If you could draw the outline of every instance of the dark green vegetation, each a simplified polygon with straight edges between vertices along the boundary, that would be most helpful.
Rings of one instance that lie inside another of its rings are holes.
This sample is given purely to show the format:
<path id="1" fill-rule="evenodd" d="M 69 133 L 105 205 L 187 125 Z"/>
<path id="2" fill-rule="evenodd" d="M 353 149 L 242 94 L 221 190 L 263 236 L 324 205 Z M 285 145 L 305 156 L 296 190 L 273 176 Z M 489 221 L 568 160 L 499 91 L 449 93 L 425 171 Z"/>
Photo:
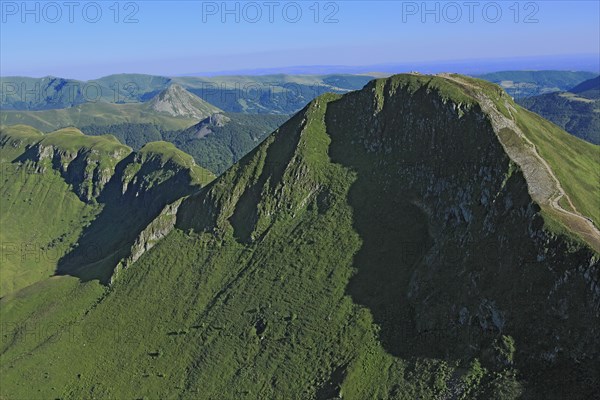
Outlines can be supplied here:
<path id="1" fill-rule="evenodd" d="M 65 276 L 44 280 L 1 298 L 2 325 L 0 370 L 2 398 L 80 398 L 283 399 L 440 399 L 590 399 L 597 393 L 599 371 L 599 254 L 570 229 L 569 221 L 550 200 L 554 198 L 523 162 L 533 155 L 530 141 L 555 172 L 567 195 L 581 212 L 596 218 L 597 185 L 576 175 L 595 177 L 598 147 L 577 139 L 516 105 L 497 85 L 458 76 L 402 75 L 370 82 L 363 90 L 345 95 L 326 94 L 313 101 L 227 171 L 203 189 L 172 204 L 139 234 L 129 257 L 120 262 L 109 288 Z M 578 193 L 590 184 L 591 195 Z M 574 161 L 570 153 L 584 154 Z"/>
<path id="2" fill-rule="evenodd" d="M 570 92 L 586 98 L 593 99 L 600 99 L 600 76 L 583 82 L 569 90 Z"/>
<path id="3" fill-rule="evenodd" d="M 506 92 L 516 99 L 521 99 L 546 93 L 568 90 L 584 81 L 595 77 L 598 73 L 579 71 L 557 71 L 550 70 L 546 71 L 503 71 L 479 75 L 478 78 L 487 80 L 502 86 Z"/>
<path id="4" fill-rule="evenodd" d="M 568 91 L 550 93 L 518 100 L 520 104 L 530 110 L 540 115 L 559 126 L 568 132 L 582 139 L 595 144 L 600 144 L 600 76 L 584 82 Z"/>
<path id="5" fill-rule="evenodd" d="M 148 142 L 161 140 L 173 143 L 176 147 L 193 156 L 197 164 L 209 170 L 218 175 L 236 162 L 244 155 L 250 151 L 270 133 L 288 119 L 284 115 L 217 113 L 186 129 L 180 130 L 164 130 L 160 126 L 149 124 L 123 124 L 104 126 L 91 125 L 81 127 L 82 131 L 89 135 L 97 135 L 109 132 L 115 136 L 121 141 L 134 149 L 138 149 Z"/>
<path id="6" fill-rule="evenodd" d="M 149 143 L 136 153 L 111 136 L 90 137 L 73 128 L 44 134 L 30 127 L 18 126 L 3 128 L 0 133 L 2 180 L 0 219 L 1 223 L 2 261 L 0 296 L 48 278 L 55 273 L 76 275 L 84 279 L 97 279 L 108 282 L 117 261 L 128 255 L 131 247 L 138 234 L 171 202 L 194 191 L 214 177 L 211 173 L 197 166 L 191 157 L 165 142 Z"/>
<path id="7" fill-rule="evenodd" d="M 193 156 L 199 165 L 219 175 L 249 152 L 267 137 L 271 133 L 287 120 L 287 116 L 280 115 L 252 114 L 237 114 L 227 113 L 225 114 L 216 114 L 183 131 L 167 132 L 163 133 L 163 139 L 173 143 L 178 148 Z"/>

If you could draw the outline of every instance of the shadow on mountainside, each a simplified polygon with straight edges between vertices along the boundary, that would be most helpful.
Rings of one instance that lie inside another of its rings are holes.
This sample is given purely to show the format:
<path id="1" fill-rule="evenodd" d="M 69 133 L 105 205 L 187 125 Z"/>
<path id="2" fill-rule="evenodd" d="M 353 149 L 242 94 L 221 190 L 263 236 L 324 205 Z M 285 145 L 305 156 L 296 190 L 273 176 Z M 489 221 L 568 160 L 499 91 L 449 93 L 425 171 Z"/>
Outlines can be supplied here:
<path id="1" fill-rule="evenodd" d="M 103 207 L 99 213 L 83 231 L 77 242 L 77 246 L 59 260 L 56 271 L 57 275 L 69 275 L 77 277 L 84 281 L 97 279 L 106 285 L 110 280 L 114 269 L 120 260 L 128 256 L 132 245 L 140 233 L 151 221 L 155 219 L 166 205 L 192 192 L 189 174 L 174 173 L 159 184 L 143 187 L 144 177 L 150 176 L 161 167 L 156 160 L 144 163 L 129 184 L 125 193 L 123 182 L 127 167 L 136 161 L 133 153 L 117 164 L 115 172 L 96 200 Z"/>
<path id="2" fill-rule="evenodd" d="M 362 246 L 354 258 L 354 265 L 357 271 L 347 286 L 347 292 L 355 302 L 368 308 L 371 312 L 376 323 L 380 327 L 379 339 L 386 351 L 395 356 L 403 358 L 423 357 L 434 358 L 456 357 L 460 358 L 460 354 L 449 354 L 447 344 L 440 341 L 435 320 L 430 326 L 422 325 L 410 295 L 415 277 L 415 272 L 425 264 L 424 258 L 434 242 L 429 231 L 429 217 L 415 202 L 416 194 L 409 191 L 409 186 L 400 179 L 393 179 L 383 165 L 384 159 L 378 155 L 357 157 L 364 149 L 361 144 L 355 145 L 360 148 L 349 149 L 348 131 L 362 125 L 380 126 L 385 136 L 385 121 L 360 121 L 343 115 L 347 98 L 329 103 L 326 118 L 326 124 L 332 141 L 329 147 L 330 156 L 333 162 L 339 163 L 356 171 L 357 177 L 348 194 L 348 202 L 354 210 L 354 229 L 362 239 Z M 356 95 L 356 107 L 369 107 Z M 418 160 L 420 156 L 412 154 L 412 160 Z M 428 156 L 422 154 L 423 159 Z"/>
<path id="3" fill-rule="evenodd" d="M 520 171 L 509 175 L 506 155 L 476 110 L 458 119 L 444 117 L 445 109 L 422 88 L 405 98 L 398 96 L 385 101 L 396 102 L 375 112 L 372 96 L 354 92 L 329 104 L 325 120 L 330 139 L 329 154 L 331 160 L 356 171 L 356 179 L 348 192 L 348 203 L 353 209 L 353 227 L 362 239 L 362 244 L 353 261 L 356 272 L 345 289 L 355 303 L 367 307 L 379 329 L 379 341 L 389 354 L 406 360 L 441 359 L 464 365 L 476 358 L 490 371 L 519 371 L 518 381 L 524 385 L 524 398 L 588 398 L 600 382 L 592 377 L 599 371 L 593 360 L 600 354 L 589 329 L 590 321 L 598 321 L 597 309 L 581 274 L 567 279 L 576 265 L 595 271 L 590 263 L 591 251 L 584 248 L 574 250 L 563 236 L 550 236 L 539 242 L 544 221 L 529 194 L 527 183 Z M 471 213 L 469 217 L 438 211 L 460 208 L 459 202 Z M 497 196 L 492 202 L 480 200 L 484 188 Z M 425 200 L 422 193 L 429 193 L 438 184 L 445 188 Z M 487 168 L 491 171 L 487 182 L 481 180 L 481 171 Z M 359 114 L 348 114 L 348 108 L 366 110 Z M 463 162 L 455 170 L 456 158 Z M 426 163 L 424 169 L 414 162 Z"/>

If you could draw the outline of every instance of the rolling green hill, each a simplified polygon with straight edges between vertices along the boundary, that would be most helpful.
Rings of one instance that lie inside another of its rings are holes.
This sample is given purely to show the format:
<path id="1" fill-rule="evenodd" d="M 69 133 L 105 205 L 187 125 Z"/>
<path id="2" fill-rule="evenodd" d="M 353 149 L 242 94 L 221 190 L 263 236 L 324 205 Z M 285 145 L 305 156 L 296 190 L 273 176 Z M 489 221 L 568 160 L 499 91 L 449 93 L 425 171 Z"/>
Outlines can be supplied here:
<path id="1" fill-rule="evenodd" d="M 598 77 L 584 82 L 569 91 L 551 93 L 525 98 L 518 101 L 524 107 L 538 114 L 559 126 L 575 136 L 594 144 L 600 144 L 600 77 Z"/>
<path id="2" fill-rule="evenodd" d="M 364 89 L 344 95 L 326 94 L 314 100 L 207 187 L 172 203 L 137 236 L 129 256 L 119 261 L 109 287 L 68 277 L 51 278 L 0 298 L 4 326 L 0 341 L 0 397 L 13 398 L 348 399 L 518 399 L 590 399 L 596 394 L 600 355 L 597 339 L 600 323 L 598 290 L 600 234 L 585 216 L 598 223 L 598 147 L 579 140 L 519 106 L 497 85 L 457 75 L 428 76 L 412 74 L 371 81 Z"/>

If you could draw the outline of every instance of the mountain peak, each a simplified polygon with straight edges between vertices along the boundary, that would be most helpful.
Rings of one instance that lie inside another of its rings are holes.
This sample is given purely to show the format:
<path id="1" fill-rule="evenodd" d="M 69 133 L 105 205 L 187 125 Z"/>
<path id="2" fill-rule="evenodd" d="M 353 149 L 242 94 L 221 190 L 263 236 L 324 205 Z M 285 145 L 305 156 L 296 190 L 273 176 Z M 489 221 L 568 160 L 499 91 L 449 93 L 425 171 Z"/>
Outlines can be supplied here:
<path id="1" fill-rule="evenodd" d="M 185 92 L 190 93 L 187 90 L 180 85 L 176 83 L 172 83 L 165 89 L 160 93 L 165 94 L 176 95 L 179 93 Z"/>
<path id="2" fill-rule="evenodd" d="M 188 118 L 200 120 L 204 119 L 217 112 L 221 112 L 221 110 L 188 91 L 178 84 L 172 84 L 149 101 L 149 107 L 153 110 L 159 112 L 166 113 L 174 117 Z"/>

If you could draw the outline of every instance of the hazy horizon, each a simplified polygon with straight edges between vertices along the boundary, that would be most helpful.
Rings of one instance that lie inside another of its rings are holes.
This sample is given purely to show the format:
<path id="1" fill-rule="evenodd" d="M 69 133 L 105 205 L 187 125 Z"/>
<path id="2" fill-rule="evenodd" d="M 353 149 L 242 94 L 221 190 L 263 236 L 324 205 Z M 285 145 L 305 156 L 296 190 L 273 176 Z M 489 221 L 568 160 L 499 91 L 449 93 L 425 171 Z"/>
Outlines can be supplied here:
<path id="1" fill-rule="evenodd" d="M 511 58 L 502 58 L 482 60 L 453 60 L 404 62 L 373 65 L 302 65 L 284 66 L 277 68 L 270 67 L 232 70 L 208 71 L 196 71 L 181 73 L 151 74 L 132 70 L 116 71 L 101 75 L 89 76 L 71 76 L 48 74 L 4 74 L 0 76 L 5 77 L 17 76 L 34 78 L 53 77 L 76 80 L 89 81 L 113 75 L 132 74 L 172 77 L 210 77 L 244 75 L 253 76 L 280 75 L 317 75 L 340 74 L 379 74 L 388 75 L 415 71 L 427 74 L 434 74 L 444 72 L 460 73 L 474 75 L 507 71 L 550 71 L 554 70 L 569 71 L 582 71 L 600 73 L 600 62 L 594 62 L 600 55 L 589 55 L 581 54 L 570 56 L 543 56 L 531 58 L 523 57 L 515 59 Z"/>
<path id="2" fill-rule="evenodd" d="M 153 1 L 149 2 L 73 3 L 1 2 L 2 24 L 0 72 L 1 76 L 57 76 L 86 80 L 118 73 L 136 73 L 170 76 L 226 74 L 253 71 L 257 74 L 266 69 L 272 71 L 311 67 L 349 69 L 353 72 L 398 72 L 389 70 L 371 71 L 367 67 L 392 66 L 415 69 L 436 65 L 438 69 L 454 62 L 460 64 L 454 72 L 481 73 L 501 69 L 493 66 L 496 60 L 528 60 L 510 69 L 570 69 L 599 70 L 600 34 L 597 23 L 600 7 L 598 2 L 585 1 L 575 2 L 420 2 L 352 1 L 330 2 L 257 2 Z M 468 60 L 490 60 L 492 65 L 477 63 L 478 72 L 469 70 Z M 587 54 L 586 62 L 577 59 Z"/>

